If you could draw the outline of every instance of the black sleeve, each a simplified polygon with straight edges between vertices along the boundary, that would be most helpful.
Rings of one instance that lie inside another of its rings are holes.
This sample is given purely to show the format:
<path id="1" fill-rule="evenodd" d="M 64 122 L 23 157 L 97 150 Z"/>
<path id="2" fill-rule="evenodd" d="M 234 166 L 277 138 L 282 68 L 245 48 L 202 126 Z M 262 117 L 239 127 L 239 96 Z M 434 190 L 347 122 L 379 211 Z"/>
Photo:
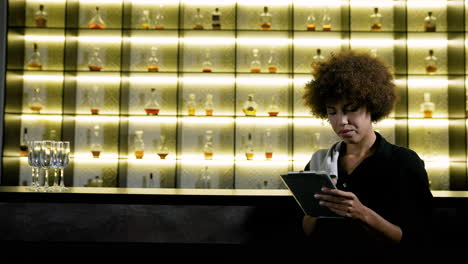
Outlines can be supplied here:
<path id="1" fill-rule="evenodd" d="M 402 236 L 401 245 L 406 248 L 419 247 L 427 242 L 431 220 L 432 210 L 432 194 L 429 185 L 428 176 L 424 166 L 424 163 L 415 152 L 405 149 L 405 155 L 397 155 L 404 158 L 404 160 L 399 159 L 401 168 L 399 181 L 400 185 L 398 206 L 399 208 L 397 224 L 402 230 Z"/>
<path id="2" fill-rule="evenodd" d="M 310 169 L 310 160 L 305 167 L 304 170 L 305 171 L 309 171 Z"/>

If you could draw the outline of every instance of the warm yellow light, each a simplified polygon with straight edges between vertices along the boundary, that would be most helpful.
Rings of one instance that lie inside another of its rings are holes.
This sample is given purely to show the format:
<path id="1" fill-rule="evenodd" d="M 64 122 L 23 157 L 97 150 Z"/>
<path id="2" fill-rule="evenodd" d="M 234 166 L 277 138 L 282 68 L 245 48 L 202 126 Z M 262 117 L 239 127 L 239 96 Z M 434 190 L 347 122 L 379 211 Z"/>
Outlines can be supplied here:
<path id="1" fill-rule="evenodd" d="M 306 83 L 311 81 L 312 79 L 312 77 L 310 76 L 306 76 L 308 77 L 302 76 L 304 77 L 300 76 L 302 77 L 295 77 L 294 80 L 294 86 L 299 87 L 304 87 Z"/>
<path id="2" fill-rule="evenodd" d="M 193 159 L 186 159 L 184 158 L 180 161 L 183 166 L 194 166 L 198 167 L 207 166 L 211 167 L 212 166 L 233 166 L 234 162 L 233 157 L 229 155 L 230 159 L 221 160 L 213 159 L 213 160 Z"/>
<path id="3" fill-rule="evenodd" d="M 116 44 L 120 45 L 122 38 L 119 36 L 104 36 L 106 37 L 100 36 L 79 36 L 78 39 L 79 42 L 90 44 Z"/>
<path id="4" fill-rule="evenodd" d="M 23 75 L 23 79 L 24 81 L 43 82 L 63 82 L 64 78 L 63 75 L 55 75 L 57 74 L 52 75 L 52 74 L 47 75 L 41 74 L 43 75 L 29 74 L 30 73 Z"/>
<path id="5" fill-rule="evenodd" d="M 291 4 L 292 1 L 290 0 L 257 0 L 253 1 L 249 0 L 239 0 L 237 1 L 239 5 L 256 6 L 276 6 L 281 7 L 281 6 L 285 7 Z"/>
<path id="6" fill-rule="evenodd" d="M 179 39 L 175 37 L 137 37 L 133 36 L 135 37 L 125 37 L 126 41 L 131 40 L 129 41 L 133 44 L 150 44 L 152 45 L 157 44 L 176 45 L 178 44 Z"/>
<path id="7" fill-rule="evenodd" d="M 169 6 L 167 5 L 177 6 L 179 5 L 179 1 L 177 0 L 131 0 L 132 4 L 137 5 L 158 5 Z"/>
<path id="8" fill-rule="evenodd" d="M 130 116 L 128 119 L 129 122 L 132 122 L 144 124 L 153 125 L 156 123 L 171 124 L 175 124 L 177 121 L 177 117 L 154 116 Z M 128 117 L 124 117 L 121 119 L 125 120 Z"/>
<path id="9" fill-rule="evenodd" d="M 98 0 L 100 1 L 94 0 L 79 0 L 80 4 L 97 4 L 95 3 L 104 4 L 120 4 L 124 1 L 122 0 Z"/>
<path id="10" fill-rule="evenodd" d="M 42 115 L 38 114 L 36 115 L 22 115 L 21 117 L 22 121 L 49 121 L 62 122 L 62 116 L 60 115 Z"/>
<path id="11" fill-rule="evenodd" d="M 286 46 L 291 44 L 293 40 L 286 38 L 266 38 L 268 37 L 262 38 L 261 38 L 240 37 L 236 39 L 237 43 L 237 44 L 241 45 L 262 46 L 277 46 L 275 47 L 282 46 Z"/>
<path id="12" fill-rule="evenodd" d="M 353 7 L 370 8 L 377 7 L 381 8 L 382 7 L 389 8 L 393 7 L 394 3 L 394 0 L 377 0 L 379 1 L 373 0 L 351 0 L 351 6 Z"/>
<path id="13" fill-rule="evenodd" d="M 327 6 L 330 8 L 334 8 L 341 7 L 343 1 L 341 0 L 333 0 L 321 1 L 301 0 L 294 0 L 293 2 L 296 7 L 298 6 L 313 7 L 323 7 Z"/>
<path id="14" fill-rule="evenodd" d="M 212 46 L 216 46 L 220 45 L 224 46 L 233 45 L 235 44 L 235 38 L 231 37 L 218 37 L 212 36 L 214 37 L 188 37 L 181 39 L 181 42 L 186 45 L 193 45 Z"/>
<path id="15" fill-rule="evenodd" d="M 145 153 L 143 158 L 141 159 L 136 159 L 134 155 L 129 156 L 125 157 L 127 160 L 127 162 L 132 164 L 133 165 L 142 165 L 146 166 L 157 165 L 175 165 L 176 161 L 176 159 L 175 155 L 171 155 L 171 153 L 164 159 L 160 159 L 160 157 L 156 154 L 147 154 Z"/>
<path id="16" fill-rule="evenodd" d="M 25 41 L 34 42 L 63 42 L 65 41 L 65 37 L 56 35 L 57 36 L 49 35 L 25 35 L 24 37 Z"/>
<path id="17" fill-rule="evenodd" d="M 370 47 L 389 48 L 393 47 L 395 45 L 395 41 L 392 39 L 384 39 L 360 38 L 353 38 L 349 41 L 351 41 L 351 46 L 354 48 Z"/>
<path id="18" fill-rule="evenodd" d="M 449 41 L 446 39 L 421 39 L 417 38 L 419 39 L 408 39 L 407 41 L 408 47 L 415 48 L 443 48 L 447 46 Z"/>
<path id="19" fill-rule="evenodd" d="M 108 116 L 90 115 L 83 115 L 81 116 L 76 116 L 74 117 L 76 122 L 90 122 L 107 123 L 105 122 L 114 123 L 118 124 L 117 123 L 119 120 L 119 116 Z"/>
<path id="20" fill-rule="evenodd" d="M 293 118 L 294 126 L 304 127 L 305 126 L 327 126 L 330 124 L 325 120 L 324 120 L 316 118 Z"/>
<path id="21" fill-rule="evenodd" d="M 449 122 L 449 120 L 447 119 L 441 119 L 423 118 L 413 118 L 407 121 L 410 127 L 431 127 L 448 128 Z"/>
<path id="22" fill-rule="evenodd" d="M 442 8 L 447 6 L 447 1 L 445 0 L 430 0 L 432 1 L 424 0 L 408 0 L 407 3 L 407 7 L 412 8 L 425 8 L 423 9 L 430 8 Z"/>
<path id="23" fill-rule="evenodd" d="M 227 6 L 234 5 L 236 1 L 234 0 L 225 0 L 221 1 L 217 0 L 183 0 L 184 5 L 189 6 L 195 6 L 193 7 L 201 6 Z"/>
<path id="24" fill-rule="evenodd" d="M 50 4 L 60 3 L 64 3 L 67 1 L 65 0 L 27 0 L 27 2 L 33 4 L 31 3 L 43 4 L 47 4 L 51 3 Z"/>
<path id="25" fill-rule="evenodd" d="M 292 119 L 284 117 L 237 117 L 236 119 L 236 123 L 240 125 L 270 125 L 283 126 L 292 123 Z"/>
<path id="26" fill-rule="evenodd" d="M 339 36 L 336 36 L 332 38 L 295 38 L 293 41 L 295 46 L 300 47 L 318 47 L 316 46 L 325 47 L 334 47 L 338 46 L 347 45 L 349 40 L 345 39 L 340 39 Z"/>
<path id="27" fill-rule="evenodd" d="M 425 161 L 425 166 L 426 170 L 437 169 L 445 169 L 449 168 L 450 164 L 448 157 L 444 156 L 446 157 L 438 157 L 437 160 L 439 161 Z"/>
<path id="28" fill-rule="evenodd" d="M 286 161 L 285 159 L 281 160 L 266 160 L 265 161 L 264 156 L 258 157 L 260 159 L 256 160 L 257 156 L 261 156 L 259 155 L 254 155 L 254 160 L 245 160 L 245 156 L 244 155 L 243 160 L 236 160 L 235 163 L 238 166 L 247 167 L 251 166 L 252 167 L 284 167 L 289 165 L 290 161 L 286 155 Z M 275 155 L 274 153 L 273 156 Z"/>
<path id="29" fill-rule="evenodd" d="M 146 84 L 165 85 L 173 85 L 177 84 L 177 77 L 165 76 L 158 76 L 153 75 L 149 76 L 131 76 L 127 79 L 132 83 L 139 84 Z"/>
<path id="30" fill-rule="evenodd" d="M 389 128 L 395 127 L 396 121 L 395 123 L 395 119 L 388 118 L 383 120 L 382 120 L 375 124 L 374 126 Z"/>
<path id="31" fill-rule="evenodd" d="M 185 117 L 180 119 L 184 124 L 196 124 L 202 126 L 204 126 L 209 124 L 216 125 L 214 124 L 222 125 L 226 125 L 235 123 L 233 118 L 225 117 Z"/>
<path id="32" fill-rule="evenodd" d="M 76 78 L 77 82 L 92 83 L 97 83 L 101 84 L 108 83 L 120 83 L 121 79 L 120 76 L 113 74 L 105 74 L 100 73 L 96 74 L 88 74 L 90 75 L 84 74 L 79 74 Z"/>
<path id="33" fill-rule="evenodd" d="M 234 84 L 236 79 L 233 77 L 212 76 L 211 75 L 209 79 L 205 76 L 192 76 L 190 77 L 182 77 L 178 79 L 183 82 L 185 84 L 205 84 L 226 85 L 232 85 Z"/>
<path id="34" fill-rule="evenodd" d="M 91 151 L 88 153 L 78 153 L 74 155 L 73 154 L 71 159 L 74 161 L 75 164 L 106 165 L 113 164 L 117 164 L 119 160 L 117 154 L 112 154 L 103 152 L 101 153 L 99 158 L 93 158 Z"/>
<path id="35" fill-rule="evenodd" d="M 257 85 L 265 86 L 269 86 L 268 88 L 272 88 L 271 86 L 275 87 L 288 85 L 291 84 L 292 80 L 286 77 L 277 76 L 271 77 L 258 77 L 248 76 L 250 77 L 244 76 L 246 77 L 238 77 L 236 80 L 237 84 L 240 85 L 259 86 Z"/>
<path id="36" fill-rule="evenodd" d="M 421 89 L 436 88 L 447 87 L 449 82 L 446 78 L 447 77 L 433 77 L 429 78 L 425 77 L 420 78 L 414 77 L 410 77 L 408 80 L 408 86 L 412 88 L 413 89 L 417 88 Z"/>

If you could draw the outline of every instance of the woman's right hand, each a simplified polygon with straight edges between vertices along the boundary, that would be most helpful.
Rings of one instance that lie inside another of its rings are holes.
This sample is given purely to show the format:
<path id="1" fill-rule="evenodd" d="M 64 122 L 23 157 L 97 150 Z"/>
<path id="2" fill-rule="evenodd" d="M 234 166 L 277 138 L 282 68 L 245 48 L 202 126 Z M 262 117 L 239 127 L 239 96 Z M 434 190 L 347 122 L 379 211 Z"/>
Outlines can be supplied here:
<path id="1" fill-rule="evenodd" d="M 312 234 L 315 229 L 316 223 L 318 218 L 317 217 L 313 217 L 308 215 L 305 215 L 303 218 L 303 229 L 305 234 L 308 235 Z"/>

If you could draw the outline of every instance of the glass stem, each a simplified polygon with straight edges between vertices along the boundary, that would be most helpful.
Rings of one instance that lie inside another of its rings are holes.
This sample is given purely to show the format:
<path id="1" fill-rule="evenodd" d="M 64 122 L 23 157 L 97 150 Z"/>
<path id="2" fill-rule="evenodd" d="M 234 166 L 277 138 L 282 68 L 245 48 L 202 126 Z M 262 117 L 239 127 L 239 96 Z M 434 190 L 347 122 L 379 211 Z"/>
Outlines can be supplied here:
<path id="1" fill-rule="evenodd" d="M 55 168 L 54 169 L 54 182 L 53 186 L 56 186 L 54 187 L 58 186 L 58 175 L 57 170 L 59 169 Z"/>
<path id="2" fill-rule="evenodd" d="M 44 176 L 44 187 L 47 187 L 45 188 L 49 187 L 48 180 L 49 172 L 47 168 L 44 168 L 45 175 Z"/>
<path id="3" fill-rule="evenodd" d="M 62 168 L 60 168 L 60 187 L 65 187 L 64 182 L 64 169 Z"/>

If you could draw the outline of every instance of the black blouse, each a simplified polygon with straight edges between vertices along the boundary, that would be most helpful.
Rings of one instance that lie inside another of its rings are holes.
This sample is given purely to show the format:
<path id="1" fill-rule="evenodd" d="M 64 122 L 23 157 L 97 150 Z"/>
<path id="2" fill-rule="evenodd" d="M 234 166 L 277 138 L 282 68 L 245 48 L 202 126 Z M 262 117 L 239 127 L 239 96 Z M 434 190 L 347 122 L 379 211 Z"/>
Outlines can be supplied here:
<path id="1" fill-rule="evenodd" d="M 337 188 L 346 191 L 352 192 L 358 197 L 362 204 L 371 209 L 390 222 L 402 228 L 402 240 L 399 246 L 418 247 L 426 240 L 427 229 L 429 224 L 432 211 L 432 195 L 430 191 L 427 173 L 424 167 L 424 163 L 415 152 L 409 149 L 391 144 L 384 139 L 379 133 L 375 133 L 377 137 L 374 144 L 375 148 L 375 153 L 365 159 L 349 174 L 339 165 Z M 356 220 L 347 218 L 340 220 L 320 219 L 317 225 L 317 231 L 314 237 L 327 240 L 332 243 L 339 240 L 356 245 L 363 243 L 367 246 L 375 247 L 380 244 L 369 237 L 364 224 Z M 345 153 L 347 144 L 342 144 L 340 155 Z M 309 170 L 308 163 L 305 170 Z"/>

